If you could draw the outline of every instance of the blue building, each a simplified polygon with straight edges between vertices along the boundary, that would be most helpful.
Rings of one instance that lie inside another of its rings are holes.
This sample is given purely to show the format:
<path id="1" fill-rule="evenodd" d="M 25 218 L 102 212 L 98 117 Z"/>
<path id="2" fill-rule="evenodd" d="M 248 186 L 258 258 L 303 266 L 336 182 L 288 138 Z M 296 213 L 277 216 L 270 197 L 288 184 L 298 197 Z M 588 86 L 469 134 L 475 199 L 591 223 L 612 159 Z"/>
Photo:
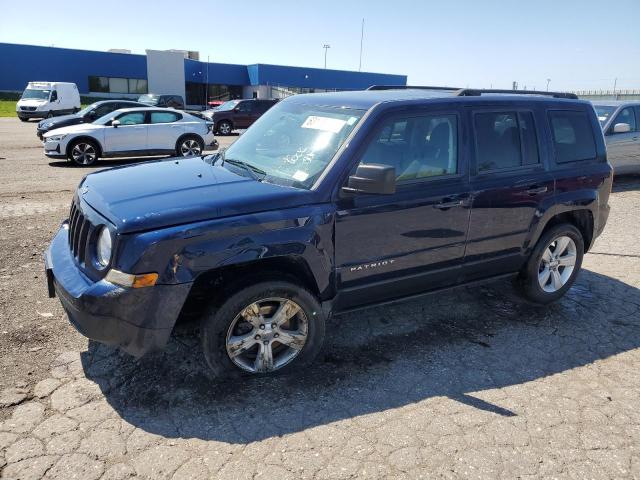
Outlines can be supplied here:
<path id="1" fill-rule="evenodd" d="M 143 93 L 178 94 L 184 96 L 188 105 L 202 105 L 206 100 L 226 100 L 232 98 L 279 98 L 297 93 L 364 89 L 374 84 L 397 85 L 406 85 L 407 76 L 399 75 L 260 64 L 247 65 L 201 62 L 196 52 L 147 50 L 146 55 L 132 54 L 125 51 L 104 52 L 37 46 L 0 43 L 0 91 L 22 92 L 29 81 L 59 81 L 76 83 L 82 95 L 104 98 L 113 97 L 136 97 Z"/>

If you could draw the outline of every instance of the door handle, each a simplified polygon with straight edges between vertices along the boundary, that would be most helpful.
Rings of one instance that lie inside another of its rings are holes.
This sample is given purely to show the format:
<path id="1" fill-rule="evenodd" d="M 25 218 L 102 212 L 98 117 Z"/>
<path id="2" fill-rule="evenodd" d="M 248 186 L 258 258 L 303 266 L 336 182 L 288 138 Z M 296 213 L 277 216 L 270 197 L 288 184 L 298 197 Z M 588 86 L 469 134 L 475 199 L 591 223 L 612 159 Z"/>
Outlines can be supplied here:
<path id="1" fill-rule="evenodd" d="M 526 190 L 526 193 L 530 195 L 536 195 L 541 194 L 547 192 L 548 188 L 545 186 L 540 187 L 536 186 L 532 186 L 532 187 Z"/>
<path id="2" fill-rule="evenodd" d="M 433 207 L 442 210 L 444 210 L 455 207 L 459 207 L 463 205 L 465 201 L 461 200 L 455 200 L 453 201 L 444 201 L 433 205 Z"/>

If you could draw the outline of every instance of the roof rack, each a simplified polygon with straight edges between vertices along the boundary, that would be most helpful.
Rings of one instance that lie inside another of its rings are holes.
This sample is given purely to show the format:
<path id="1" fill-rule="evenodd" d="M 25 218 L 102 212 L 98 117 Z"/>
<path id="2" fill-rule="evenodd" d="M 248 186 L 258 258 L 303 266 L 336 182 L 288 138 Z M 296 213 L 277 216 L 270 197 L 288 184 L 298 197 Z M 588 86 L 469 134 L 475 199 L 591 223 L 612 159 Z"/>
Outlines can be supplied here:
<path id="1" fill-rule="evenodd" d="M 555 92 L 543 91 L 521 90 L 495 89 L 463 89 L 455 93 L 456 96 L 480 96 L 483 94 L 500 94 L 523 95 L 537 95 L 550 96 L 555 98 L 574 99 L 578 99 L 577 95 L 573 93 Z"/>
<path id="2" fill-rule="evenodd" d="M 366 89 L 369 90 L 404 90 L 409 89 L 432 90 L 437 90 L 456 91 L 461 90 L 460 87 L 454 87 L 432 86 L 419 86 L 397 85 L 373 85 Z"/>

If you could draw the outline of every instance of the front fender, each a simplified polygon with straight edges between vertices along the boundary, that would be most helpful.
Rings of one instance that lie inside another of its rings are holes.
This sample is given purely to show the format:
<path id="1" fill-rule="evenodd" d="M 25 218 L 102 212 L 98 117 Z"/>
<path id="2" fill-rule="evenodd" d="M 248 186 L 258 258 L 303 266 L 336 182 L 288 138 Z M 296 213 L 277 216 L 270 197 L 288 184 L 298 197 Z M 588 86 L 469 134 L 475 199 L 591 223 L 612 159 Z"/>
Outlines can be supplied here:
<path id="1" fill-rule="evenodd" d="M 120 239 L 116 269 L 130 273 L 159 272 L 158 284 L 175 284 L 193 282 L 199 275 L 224 267 L 275 257 L 294 257 L 305 262 L 314 277 L 318 291 L 324 292 L 331 286 L 334 260 L 333 235 L 334 212 L 329 204 L 323 204 L 219 219 L 135 234 L 123 235 Z"/>

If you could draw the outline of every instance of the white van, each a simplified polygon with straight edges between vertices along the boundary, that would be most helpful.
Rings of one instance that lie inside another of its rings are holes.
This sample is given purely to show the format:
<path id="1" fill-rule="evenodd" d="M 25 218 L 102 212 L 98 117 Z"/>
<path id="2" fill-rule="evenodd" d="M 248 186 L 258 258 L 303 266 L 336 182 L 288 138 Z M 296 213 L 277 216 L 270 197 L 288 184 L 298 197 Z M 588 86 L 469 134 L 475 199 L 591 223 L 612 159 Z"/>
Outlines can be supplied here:
<path id="1" fill-rule="evenodd" d="M 26 121 L 30 118 L 49 118 L 54 116 L 75 113 L 80 110 L 80 97 L 78 89 L 75 83 L 59 82 L 29 82 L 21 97 L 18 101 L 16 107 L 16 112 L 21 121 Z"/>

